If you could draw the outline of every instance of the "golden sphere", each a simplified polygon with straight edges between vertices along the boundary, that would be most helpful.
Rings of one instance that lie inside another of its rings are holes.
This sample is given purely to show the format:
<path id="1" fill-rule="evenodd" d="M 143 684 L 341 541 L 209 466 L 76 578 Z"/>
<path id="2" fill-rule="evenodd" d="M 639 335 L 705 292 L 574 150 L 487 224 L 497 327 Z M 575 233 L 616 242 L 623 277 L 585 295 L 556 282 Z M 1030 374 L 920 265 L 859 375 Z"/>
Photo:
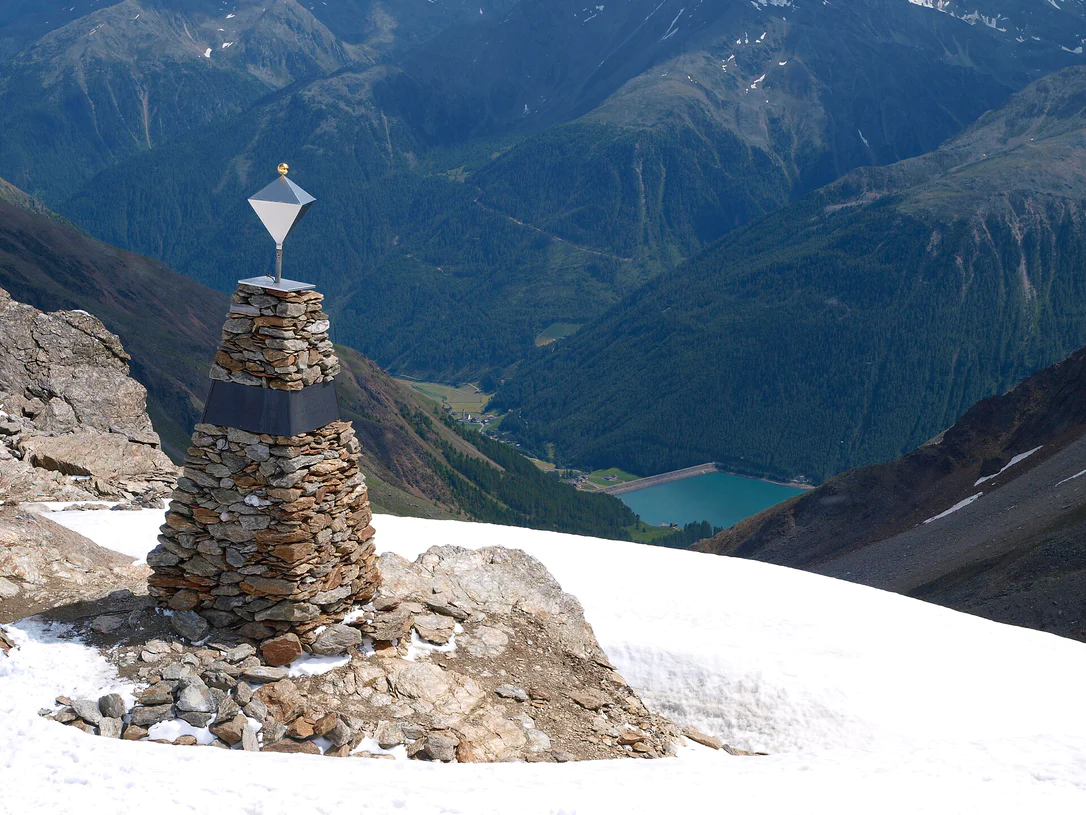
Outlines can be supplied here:
<path id="1" fill-rule="evenodd" d="M 289 167 L 287 163 L 280 163 L 277 168 L 279 174 L 285 176 L 289 171 Z"/>

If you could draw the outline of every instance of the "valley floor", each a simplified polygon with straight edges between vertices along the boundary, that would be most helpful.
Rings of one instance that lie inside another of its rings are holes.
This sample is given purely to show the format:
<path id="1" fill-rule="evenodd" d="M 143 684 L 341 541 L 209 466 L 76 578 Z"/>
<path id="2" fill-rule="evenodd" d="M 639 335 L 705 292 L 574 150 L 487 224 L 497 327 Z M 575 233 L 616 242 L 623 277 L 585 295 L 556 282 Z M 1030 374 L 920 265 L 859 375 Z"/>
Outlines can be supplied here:
<path id="1" fill-rule="evenodd" d="M 452 765 L 194 750 L 92 738 L 37 717 L 56 694 L 100 689 L 107 667 L 94 651 L 28 620 L 10 632 L 20 647 L 0 663 L 0 813 L 180 812 L 327 813 L 647 813 L 713 811 L 775 813 L 1086 812 L 1086 705 L 1082 702 L 1081 677 L 1086 674 L 1086 645 L 1038 632 L 1005 626 L 864 586 L 757 562 L 499 526 L 377 516 L 378 547 L 413 557 L 435 544 L 517 546 L 543 561 L 566 590 L 580 598 L 601 645 L 650 708 L 719 737 L 734 747 L 769 752 L 766 757 L 737 757 L 699 747 L 685 747 L 675 759 L 567 764 Z M 99 513 L 66 513 L 56 519 L 134 557 L 153 547 L 160 511 L 128 514 L 128 529 L 112 528 Z"/>

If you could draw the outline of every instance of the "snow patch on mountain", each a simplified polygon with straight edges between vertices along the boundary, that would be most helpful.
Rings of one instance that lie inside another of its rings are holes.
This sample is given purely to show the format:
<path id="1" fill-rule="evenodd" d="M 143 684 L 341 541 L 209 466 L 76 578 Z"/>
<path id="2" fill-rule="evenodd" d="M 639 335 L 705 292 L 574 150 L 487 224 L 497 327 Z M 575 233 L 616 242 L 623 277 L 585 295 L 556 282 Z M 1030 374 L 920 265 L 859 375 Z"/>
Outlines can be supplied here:
<path id="1" fill-rule="evenodd" d="M 1010 468 L 1042 449 L 1042 445 L 1020 454 L 1013 456 L 1010 461 L 997 472 L 993 474 L 981 477 L 975 482 L 974 486 L 978 486 L 997 477 Z"/>
<path id="2" fill-rule="evenodd" d="M 983 491 L 968 497 L 960 501 L 944 511 L 924 521 L 923 524 L 929 524 L 937 520 L 944 518 L 973 503 L 983 495 Z"/>
<path id="3" fill-rule="evenodd" d="M 757 562 L 499 526 L 377 516 L 378 545 L 412 559 L 434 544 L 516 547 L 540 559 L 567 591 L 579 597 L 602 646 L 649 706 L 738 746 L 773 753 L 767 757 L 739 758 L 702 748 L 685 747 L 676 759 L 555 764 L 458 765 L 255 754 L 203 749 L 182 750 L 87 736 L 36 716 L 55 694 L 94 690 L 115 681 L 97 652 L 29 621 L 12 630 L 20 647 L 0 663 L 0 766 L 6 779 L 2 802 L 14 811 L 145 813 L 150 801 L 159 812 L 246 811 L 269 813 L 337 813 L 364 801 L 367 812 L 526 813 L 658 813 L 716 807 L 725 794 L 730 809 L 794 813 L 831 800 L 834 813 L 916 813 L 939 801 L 958 812 L 1080 813 L 1086 801 L 1086 705 L 1081 704 L 1080 678 L 1086 671 L 1086 646 L 1046 634 L 1004 626 L 875 589 Z M 93 512 L 64 519 L 110 544 L 110 530 L 83 520 Z M 147 515 L 143 546 L 154 546 L 156 526 Z"/>

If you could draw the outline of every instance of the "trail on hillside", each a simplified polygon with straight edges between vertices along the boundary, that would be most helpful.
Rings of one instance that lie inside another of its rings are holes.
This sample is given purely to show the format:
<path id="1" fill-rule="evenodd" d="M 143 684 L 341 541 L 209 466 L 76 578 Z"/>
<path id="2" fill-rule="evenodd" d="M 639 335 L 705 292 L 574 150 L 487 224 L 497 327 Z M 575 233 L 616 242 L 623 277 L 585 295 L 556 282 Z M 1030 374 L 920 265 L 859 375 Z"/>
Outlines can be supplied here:
<path id="1" fill-rule="evenodd" d="M 603 257 L 608 257 L 623 262 L 630 262 L 632 258 L 619 256 L 615 254 L 589 248 L 566 239 L 531 224 L 526 223 L 483 204 L 478 197 L 472 202 L 493 215 L 503 218 L 520 226 L 530 229 L 551 239 L 565 244 L 584 252 Z"/>

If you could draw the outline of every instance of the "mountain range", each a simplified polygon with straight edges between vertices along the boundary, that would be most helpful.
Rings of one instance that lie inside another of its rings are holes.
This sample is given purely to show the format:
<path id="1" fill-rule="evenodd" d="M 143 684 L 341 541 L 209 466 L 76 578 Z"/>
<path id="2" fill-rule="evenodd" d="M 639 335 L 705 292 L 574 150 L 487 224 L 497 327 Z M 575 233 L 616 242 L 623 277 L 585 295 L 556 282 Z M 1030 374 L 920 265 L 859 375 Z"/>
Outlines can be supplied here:
<path id="1" fill-rule="evenodd" d="M 498 393 L 499 404 L 522 409 L 528 442 L 556 442 L 559 456 L 588 465 L 606 462 L 637 472 L 655 472 L 716 460 L 739 472 L 819 482 L 856 465 L 893 458 L 948 427 L 976 400 L 1002 391 L 1086 343 L 1082 266 L 1086 262 L 1083 202 L 1086 198 L 1086 69 L 1070 68 L 1035 82 L 936 151 L 884 167 L 858 168 L 832 184 L 735 232 L 701 255 L 654 280 L 566 341 L 545 348 Z"/>
<path id="2" fill-rule="evenodd" d="M 24 47 L 2 67 L 5 147 L 0 172 L 103 240 L 159 259 L 215 288 L 267 266 L 267 258 L 247 250 L 260 234 L 243 201 L 280 159 L 293 162 L 300 182 L 328 204 L 289 248 L 295 261 L 320 271 L 319 282 L 340 306 L 339 337 L 395 372 L 449 379 L 505 374 L 533 351 L 535 336 L 554 322 L 581 325 L 715 239 L 860 165 L 882 164 L 928 151 L 1033 79 L 1081 59 L 1066 32 L 1081 24 L 1079 6 L 1031 8 L 1007 21 L 1006 3 L 975 13 L 890 0 L 796 8 L 787 3 L 697 3 L 639 0 L 602 8 L 552 0 L 476 6 L 352 3 L 305 8 L 291 0 L 238 4 L 229 18 L 219 4 L 129 0 L 86 14 Z"/>
<path id="3" fill-rule="evenodd" d="M 554 449 L 561 464 L 621 466 L 642 474 L 713 459 L 740 471 L 813 481 L 901 453 L 954 420 L 968 405 L 1077 348 L 1084 338 L 1060 274 L 1048 290 L 1028 222 L 1044 198 L 1043 224 L 1072 230 L 1075 176 L 1048 185 L 1014 163 L 1026 153 L 997 149 L 1020 182 L 1008 216 L 987 203 L 984 229 L 974 217 L 982 193 L 941 191 L 897 206 L 907 187 L 958 174 L 948 160 L 991 169 L 974 121 L 997 108 L 1024 121 L 1033 115 L 1014 94 L 1039 81 L 1073 105 L 1074 75 L 1051 73 L 1083 62 L 1081 5 L 990 0 L 977 7 L 946 1 L 869 0 L 863 4 L 654 0 L 584 6 L 564 0 L 410 3 L 261 1 L 127 0 L 78 6 L 16 4 L 0 18 L 0 173 L 99 239 L 158 260 L 219 291 L 269 267 L 272 248 L 244 202 L 282 159 L 320 202 L 287 249 L 287 264 L 305 268 L 328 295 L 338 342 L 354 347 L 389 371 L 431 379 L 506 381 L 498 404 L 520 410 L 536 450 Z M 1000 271 L 983 275 L 1000 307 L 975 287 L 961 310 L 953 304 L 953 266 L 961 251 L 966 279 L 988 262 Z M 1004 259 L 1017 251 L 1023 233 L 1029 306 L 1021 309 Z M 810 258 L 827 261 L 826 239 L 850 270 L 817 276 Z M 898 241 L 873 259 L 860 243 L 881 230 Z M 537 352 L 536 338 L 558 324 L 577 334 Z M 926 252 L 935 212 L 961 232 L 940 232 L 939 251 Z M 774 268 L 798 257 L 811 280 Z M 875 329 L 883 311 L 919 316 Z M 909 287 L 921 265 L 935 294 Z M 931 351 L 962 344 L 960 359 Z M 1069 112 L 1046 111 L 1045 120 L 1073 119 Z"/>

